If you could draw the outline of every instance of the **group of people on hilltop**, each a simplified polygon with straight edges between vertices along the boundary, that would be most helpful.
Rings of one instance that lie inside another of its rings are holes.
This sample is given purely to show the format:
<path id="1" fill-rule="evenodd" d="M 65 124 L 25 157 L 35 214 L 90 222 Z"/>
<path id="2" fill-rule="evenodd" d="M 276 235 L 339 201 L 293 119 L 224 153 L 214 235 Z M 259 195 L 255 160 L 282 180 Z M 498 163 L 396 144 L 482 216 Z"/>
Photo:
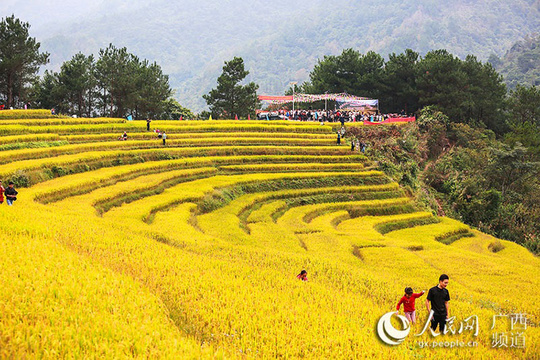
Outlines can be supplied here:
<path id="1" fill-rule="evenodd" d="M 14 107 L 12 106 L 8 108 L 7 108 L 5 104 L 0 104 L 0 110 L 14 110 Z M 25 102 L 22 108 L 26 110 L 31 108 L 31 103 L 29 102 Z"/>
<path id="2" fill-rule="evenodd" d="M 11 180 L 8 184 L 8 188 L 4 188 L 3 184 L 2 186 L 2 181 L 0 181 L 0 204 L 3 204 L 5 196 L 6 203 L 10 206 L 14 204 L 12 203 L 17 200 L 17 196 L 18 194 L 17 190 L 14 188 L 14 184 Z"/>
<path id="3" fill-rule="evenodd" d="M 408 116 L 404 110 L 399 113 L 385 114 L 381 114 L 377 111 L 376 113 L 371 113 L 356 111 L 328 110 L 297 110 L 293 111 L 287 110 L 278 110 L 278 114 L 292 120 L 307 121 L 320 121 L 321 123 L 328 122 L 359 122 L 364 121 L 377 122 L 381 122 L 389 118 L 407 117 Z"/>

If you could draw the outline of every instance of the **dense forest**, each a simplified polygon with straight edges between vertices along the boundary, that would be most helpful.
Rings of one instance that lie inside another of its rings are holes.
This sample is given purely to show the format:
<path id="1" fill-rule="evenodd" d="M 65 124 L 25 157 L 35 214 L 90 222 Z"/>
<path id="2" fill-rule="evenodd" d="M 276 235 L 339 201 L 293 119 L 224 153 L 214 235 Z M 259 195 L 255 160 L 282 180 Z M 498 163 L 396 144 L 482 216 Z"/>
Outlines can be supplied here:
<path id="1" fill-rule="evenodd" d="M 422 55 L 434 49 L 445 49 L 463 59 L 470 53 L 485 61 L 491 53 L 501 55 L 523 36 L 537 31 L 540 27 L 540 10 L 538 1 L 522 0 L 507 2 L 498 0 L 472 1 L 459 0 L 448 2 L 428 0 L 402 0 L 389 2 L 380 0 L 339 0 L 329 3 L 321 0 L 277 1 L 193 1 L 171 2 L 163 0 L 141 1 L 101 1 L 85 5 L 70 1 L 67 9 L 52 2 L 10 0 L 0 5 L 3 14 L 12 14 L 35 25 L 33 35 L 41 41 L 44 51 L 50 53 L 50 63 L 47 68 L 59 72 L 61 64 L 79 52 L 97 57 L 100 49 L 106 48 L 111 43 L 120 48 L 124 47 L 140 58 L 157 62 L 169 76 L 171 87 L 176 90 L 175 98 L 183 105 L 198 112 L 206 106 L 201 96 L 214 87 L 223 62 L 238 56 L 243 58 L 250 74 L 246 81 L 258 83 L 262 94 L 282 94 L 291 81 L 305 82 L 313 66 L 326 55 L 338 55 L 343 49 L 352 48 L 364 53 L 372 50 L 387 58 L 390 53 L 399 53 L 410 47 Z M 71 19 L 67 19 L 66 10 L 76 15 Z"/>
<path id="2" fill-rule="evenodd" d="M 380 54 L 370 51 L 364 55 L 353 49 L 347 49 L 337 56 L 326 56 L 318 62 L 310 74 L 310 80 L 302 84 L 297 91 L 317 94 L 327 92 L 334 93 L 344 91 L 354 95 L 360 93 L 369 97 L 383 100 L 380 108 L 383 113 L 397 113 L 403 110 L 408 113 L 415 113 L 423 107 L 434 105 L 453 119 L 470 123 L 483 124 L 500 134 L 504 132 L 506 125 L 501 110 L 506 90 L 502 77 L 497 73 L 491 64 L 479 61 L 475 56 L 469 55 L 463 60 L 445 50 L 432 50 L 423 57 L 409 48 L 400 54 L 391 53 L 387 62 Z"/>

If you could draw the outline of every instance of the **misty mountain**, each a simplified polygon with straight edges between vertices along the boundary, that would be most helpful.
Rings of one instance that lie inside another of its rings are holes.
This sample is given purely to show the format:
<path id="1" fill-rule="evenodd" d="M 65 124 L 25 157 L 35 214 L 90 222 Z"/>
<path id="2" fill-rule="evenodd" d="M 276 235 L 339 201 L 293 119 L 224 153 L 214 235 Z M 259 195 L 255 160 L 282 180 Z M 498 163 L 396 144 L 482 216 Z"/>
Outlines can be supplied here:
<path id="1" fill-rule="evenodd" d="M 171 86 L 176 89 L 176 96 L 182 104 L 197 111 L 206 106 L 201 96 L 214 87 L 224 62 L 235 56 L 243 56 L 247 68 L 251 73 L 247 80 L 258 82 L 262 94 L 282 94 L 291 81 L 305 81 L 317 60 L 325 55 L 337 55 L 345 48 L 351 47 L 363 52 L 373 50 L 385 56 L 389 53 L 411 48 L 422 54 L 433 49 L 444 48 L 461 57 L 472 53 L 484 61 L 492 53 L 501 54 L 524 35 L 540 30 L 540 0 L 516 0 L 509 2 L 490 0 L 469 1 L 401 0 L 396 1 L 366 0 L 338 0 L 327 2 L 321 0 L 271 1 L 254 0 L 247 2 L 239 0 L 205 1 L 186 0 L 174 2 L 160 0 L 140 1 L 98 1 L 90 4 L 80 4 L 75 0 L 63 1 L 3 0 L 0 10 L 7 15 L 12 13 L 33 25 L 31 32 L 42 44 L 42 49 L 51 53 L 50 69 L 59 69 L 61 63 L 80 51 L 86 54 L 94 53 L 112 43 L 148 60 L 157 62 L 170 77 Z"/>
<path id="2" fill-rule="evenodd" d="M 503 76 L 509 88 L 514 89 L 519 84 L 527 86 L 540 86 L 540 34 L 528 36 L 523 40 L 517 42 L 500 58 L 493 54 L 489 59 L 492 64 Z"/>

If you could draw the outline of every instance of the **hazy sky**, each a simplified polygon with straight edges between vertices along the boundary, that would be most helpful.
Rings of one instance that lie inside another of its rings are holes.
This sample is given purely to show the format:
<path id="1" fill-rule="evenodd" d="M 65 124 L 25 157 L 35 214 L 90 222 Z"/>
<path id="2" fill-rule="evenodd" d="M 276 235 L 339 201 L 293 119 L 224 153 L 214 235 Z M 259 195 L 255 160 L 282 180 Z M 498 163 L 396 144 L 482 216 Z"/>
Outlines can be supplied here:
<path id="1" fill-rule="evenodd" d="M 40 32 L 43 26 L 51 23 L 56 24 L 64 22 L 70 22 L 79 19 L 86 19 L 93 14 L 98 16 L 131 8 L 136 8 L 145 5 L 152 1 L 132 0 L 62 0 L 0 0 L 0 16 L 3 17 L 13 14 L 20 19 L 30 23 L 33 30 Z"/>

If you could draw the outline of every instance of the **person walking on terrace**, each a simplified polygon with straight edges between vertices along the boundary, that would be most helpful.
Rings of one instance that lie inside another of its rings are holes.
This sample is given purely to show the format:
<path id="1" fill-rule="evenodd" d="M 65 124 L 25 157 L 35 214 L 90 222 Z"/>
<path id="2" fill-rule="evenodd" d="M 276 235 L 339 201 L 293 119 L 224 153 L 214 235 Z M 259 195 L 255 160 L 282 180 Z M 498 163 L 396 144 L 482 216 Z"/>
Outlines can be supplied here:
<path id="1" fill-rule="evenodd" d="M 441 334 L 443 334 L 445 329 L 446 321 L 449 317 L 449 305 L 450 297 L 447 288 L 449 281 L 448 275 L 442 274 L 439 278 L 439 284 L 429 290 L 426 300 L 426 307 L 429 313 L 430 311 L 429 305 L 431 301 L 431 311 L 433 311 L 433 317 L 431 321 L 431 328 L 435 331 L 438 325 Z"/>
<path id="2" fill-rule="evenodd" d="M 423 295 L 426 292 L 422 291 L 419 293 L 413 293 L 413 289 L 410 287 L 405 287 L 405 294 L 400 300 L 397 305 L 396 309 L 396 313 L 399 313 L 400 305 L 403 304 L 404 312 L 405 316 L 412 324 L 416 323 L 415 300 Z"/>
<path id="3" fill-rule="evenodd" d="M 297 279 L 304 281 L 308 281 L 307 276 L 307 272 L 306 270 L 302 270 L 300 273 L 300 274 L 297 275 Z"/>
<path id="4" fill-rule="evenodd" d="M 2 184 L 2 181 L 0 181 L 0 203 L 1 205 L 4 201 L 4 195 L 5 189 Z"/>
<path id="5" fill-rule="evenodd" d="M 18 193 L 15 189 L 14 187 L 14 183 L 10 181 L 7 189 L 5 189 L 6 201 L 9 206 L 13 205 L 13 202 L 17 200 L 17 197 Z"/>

